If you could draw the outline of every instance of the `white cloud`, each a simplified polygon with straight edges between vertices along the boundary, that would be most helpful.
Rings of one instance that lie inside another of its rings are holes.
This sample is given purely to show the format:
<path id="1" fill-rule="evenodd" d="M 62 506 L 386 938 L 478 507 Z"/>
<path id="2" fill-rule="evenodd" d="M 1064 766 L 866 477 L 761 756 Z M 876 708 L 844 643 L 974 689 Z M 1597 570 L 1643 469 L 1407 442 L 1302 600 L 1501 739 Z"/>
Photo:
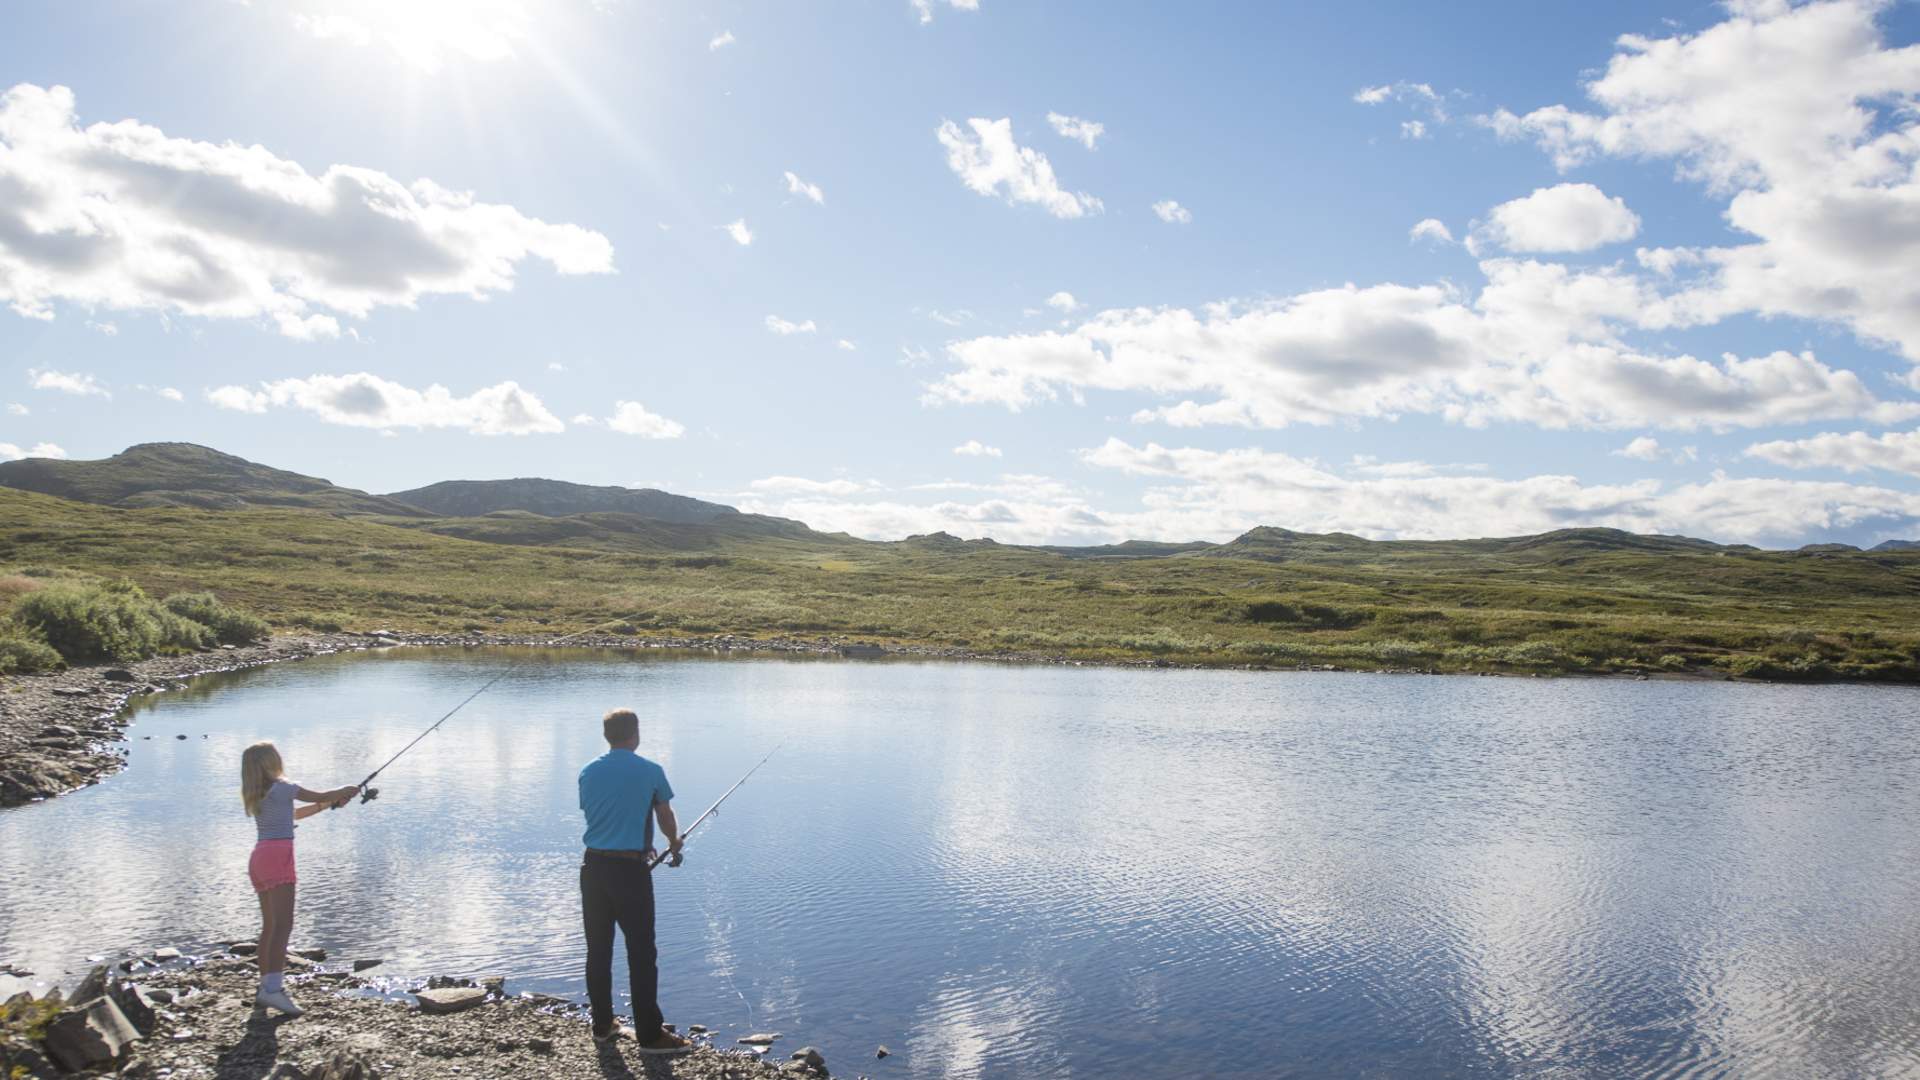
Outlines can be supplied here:
<path id="1" fill-rule="evenodd" d="M 725 230 L 736 243 L 742 246 L 749 246 L 753 241 L 753 234 L 743 218 L 719 227 Z"/>
<path id="2" fill-rule="evenodd" d="M 91 374 L 77 372 L 69 373 L 46 369 L 27 369 L 31 388 L 38 390 L 46 390 L 86 396 L 112 397 L 107 387 Z"/>
<path id="3" fill-rule="evenodd" d="M 1440 97 L 1429 84 L 1402 81 L 1396 83 L 1362 88 L 1354 94 L 1352 100 L 1358 103 L 1370 105 L 1379 104 L 1392 100 L 1424 102 L 1432 103 L 1440 101 Z"/>
<path id="4" fill-rule="evenodd" d="M 931 23 L 934 17 L 934 0 L 909 0 L 910 6 L 917 12 L 919 22 L 923 25 Z M 979 0 L 946 0 L 947 5 L 955 10 L 974 12 L 979 10 Z"/>
<path id="5" fill-rule="evenodd" d="M 970 310 L 962 309 L 950 312 L 944 312 L 937 309 L 932 309 L 927 312 L 928 318 L 947 326 L 957 327 L 973 320 L 976 316 Z"/>
<path id="6" fill-rule="evenodd" d="M 1663 273 L 1685 265 L 1697 271 L 1675 302 L 1696 322 L 1709 323 L 1742 313 L 1832 320 L 1870 342 L 1894 342 L 1910 360 L 1920 361 L 1920 294 L 1911 287 L 1911 267 L 1920 264 L 1920 109 L 1920 67 L 1912 45 L 1890 49 L 1876 20 L 1891 7 L 1876 0 L 1833 0 L 1793 5 L 1773 0 L 1729 4 L 1729 18 L 1699 33 L 1660 38 L 1624 35 L 1603 74 L 1586 85 L 1595 113 L 1554 104 L 1519 116 L 1502 109 L 1480 120 L 1504 138 L 1532 138 L 1565 170 L 1602 156 L 1673 160 L 1680 175 L 1728 198 L 1725 219 L 1751 243 L 1696 249 L 1664 260 Z"/>
<path id="7" fill-rule="evenodd" d="M 1704 359 L 1644 352 L 1620 343 L 1612 328 L 1627 319 L 1655 326 L 1667 315 L 1641 281 L 1613 270 L 1582 271 L 1529 261 L 1495 260 L 1480 264 L 1490 282 L 1473 300 L 1451 287 L 1385 285 L 1328 289 L 1260 303 L 1217 303 L 1202 310 L 1134 308 L 1099 312 L 1071 330 L 972 338 L 950 343 L 945 354 L 957 367 L 928 388 L 929 403 L 993 403 L 1016 409 L 1092 390 L 1141 392 L 1176 401 L 1136 416 L 1183 426 L 1221 424 L 1266 427 L 1424 413 L 1475 426 L 1505 420 L 1552 428 L 1586 427 L 1733 428 L 1855 417 L 1890 423 L 1920 415 L 1920 403 L 1881 401 L 1854 373 L 1830 367 L 1809 353 Z"/>
<path id="8" fill-rule="evenodd" d="M 1489 212 L 1489 219 L 1478 227 L 1468 241 L 1468 249 L 1476 254 L 1490 246 L 1516 252 L 1583 252 L 1631 239 L 1639 232 L 1641 221 L 1619 197 L 1608 197 L 1601 189 L 1589 183 L 1566 183 L 1536 190 L 1527 196 L 1498 205 Z"/>
<path id="9" fill-rule="evenodd" d="M 549 361 L 546 365 L 546 369 L 552 372 L 559 373 L 563 373 L 567 371 L 567 367 L 564 363 L 557 361 Z"/>
<path id="10" fill-rule="evenodd" d="M 1763 442 L 1748 446 L 1745 455 L 1796 469 L 1831 468 L 1852 472 L 1880 470 L 1920 477 L 1920 431 L 1889 432 L 1876 436 L 1856 430 L 1849 433 L 1823 433 L 1805 439 Z"/>
<path id="11" fill-rule="evenodd" d="M 1409 231 L 1409 243 L 1425 240 L 1437 243 L 1451 244 L 1454 238 L 1447 226 L 1437 218 L 1425 218 L 1415 224 Z"/>
<path id="12" fill-rule="evenodd" d="M 795 323 L 770 314 L 765 318 L 765 325 L 772 332 L 784 336 L 800 333 L 810 334 L 816 332 L 817 327 L 813 320 L 809 319 L 801 323 Z"/>
<path id="13" fill-rule="evenodd" d="M 788 476 L 772 476 L 752 481 L 749 486 L 754 492 L 780 494 L 803 494 L 844 496 L 877 489 L 879 485 L 843 479 L 824 481 Z"/>
<path id="14" fill-rule="evenodd" d="M 616 432 L 654 439 L 669 439 L 681 437 L 686 429 L 682 424 L 650 412 L 640 402 L 616 401 L 614 414 L 605 421 L 607 427 Z"/>
<path id="15" fill-rule="evenodd" d="M 1643 461 L 1654 461 L 1661 457 L 1662 448 L 1658 439 L 1650 436 L 1641 436 L 1633 439 L 1623 448 L 1609 452 L 1613 455 Z"/>
<path id="16" fill-rule="evenodd" d="M 184 402 L 184 395 L 179 389 L 172 387 L 161 387 L 155 391 L 158 396 L 166 400 L 174 402 Z"/>
<path id="17" fill-rule="evenodd" d="M 207 399 L 218 407 L 259 414 L 271 408 L 294 408 L 309 412 L 328 423 L 369 428 L 458 429 L 481 435 L 553 433 L 565 428 L 537 397 L 509 380 L 459 398 L 437 383 L 419 391 L 366 372 L 347 375 L 326 375 L 262 382 L 258 391 L 230 384 L 207 390 Z"/>
<path id="18" fill-rule="evenodd" d="M 789 193 L 803 196 L 818 204 L 824 204 L 824 191 L 816 184 L 807 183 L 790 171 L 786 171 L 784 175 Z"/>
<path id="19" fill-rule="evenodd" d="M 119 332 L 117 325 L 111 322 L 100 322 L 89 320 L 86 324 L 88 328 L 93 330 L 105 336 L 112 337 L 117 336 Z"/>
<path id="20" fill-rule="evenodd" d="M 848 339 L 842 338 L 836 342 L 836 346 L 843 351 L 856 351 L 858 347 L 854 342 Z"/>
<path id="21" fill-rule="evenodd" d="M 16 416 L 26 416 L 30 414 L 30 409 L 25 405 L 18 403 L 7 403 L 6 410 L 8 414 Z"/>
<path id="22" fill-rule="evenodd" d="M 998 458 L 1002 456 L 1002 450 L 996 447 L 988 446 L 975 438 L 953 448 L 952 453 L 963 456 L 988 457 Z"/>
<path id="23" fill-rule="evenodd" d="M 736 39 L 731 30 L 726 30 L 710 39 L 708 46 L 709 51 L 715 51 L 735 43 Z"/>
<path id="24" fill-rule="evenodd" d="M 0 460 L 12 461 L 30 457 L 41 458 L 64 459 L 68 457 L 67 452 L 57 445 L 47 442 L 42 442 L 26 449 L 11 443 L 0 442 Z"/>
<path id="25" fill-rule="evenodd" d="M 511 289 L 518 262 L 537 257 L 564 274 L 612 272 L 612 247 L 603 235 L 571 225 L 553 225 L 423 179 L 407 186 L 376 170 L 336 164 L 317 176 L 257 145 L 213 144 L 176 138 L 133 120 L 78 127 L 72 91 L 21 84 L 0 96 L 0 298 L 25 317 L 51 319 L 59 302 L 96 309 L 154 310 L 213 318 L 267 319 L 290 337 L 337 336 L 339 315 L 362 317 L 378 306 L 409 306 L 433 294 L 482 295 Z"/>
<path id="26" fill-rule="evenodd" d="M 1048 306 L 1064 313 L 1069 313 L 1077 309 L 1081 306 L 1072 293 L 1064 291 L 1057 291 L 1048 298 L 1045 302 Z"/>
<path id="27" fill-rule="evenodd" d="M 291 13 L 290 22 L 297 31 L 312 38 L 355 47 L 383 46 L 406 64 L 428 74 L 436 73 L 453 60 L 492 62 L 515 58 L 538 26 L 522 0 L 462 0 L 458 3 L 425 3 L 409 0 L 397 3 L 360 3 L 350 6 L 353 13 L 301 11 Z"/>
<path id="28" fill-rule="evenodd" d="M 1081 455 L 1088 464 L 1161 481 L 1144 496 L 1142 513 L 1108 516 L 1135 537 L 1226 539 L 1256 524 L 1277 524 L 1307 532 L 1343 531 L 1378 539 L 1435 539 L 1474 535 L 1524 535 L 1573 526 L 1609 526 L 1644 533 L 1682 534 L 1727 542 L 1798 544 L 1811 535 L 1866 526 L 1908 529 L 1920 521 L 1920 494 L 1851 484 L 1738 478 L 1716 473 L 1709 481 L 1666 488 L 1653 479 L 1608 485 L 1585 484 L 1571 476 L 1543 475 L 1511 480 L 1482 476 L 1422 476 L 1352 479 L 1330 472 L 1312 461 L 1257 449 L 1219 451 L 1130 444 L 1113 438 Z"/>
<path id="29" fill-rule="evenodd" d="M 1175 200 L 1167 199 L 1152 204 L 1152 210 L 1165 223 L 1189 224 L 1193 219 L 1191 212 Z"/>
<path id="30" fill-rule="evenodd" d="M 1402 121 L 1400 126 L 1401 138 L 1412 140 L 1421 140 L 1429 137 L 1429 131 L 1426 123 L 1418 119 Z"/>
<path id="31" fill-rule="evenodd" d="M 1052 112 L 1047 115 L 1048 122 L 1059 135 L 1082 143 L 1087 150 L 1094 150 L 1098 139 L 1104 132 L 1104 125 L 1097 122 Z"/>
<path id="32" fill-rule="evenodd" d="M 994 121 L 981 118 L 968 119 L 971 136 L 951 121 L 943 121 L 935 135 L 948 152 L 948 165 L 969 189 L 986 196 L 1000 195 L 1010 204 L 1029 203 L 1041 206 L 1054 216 L 1072 220 L 1104 210 L 1101 200 L 1085 193 L 1068 192 L 1061 188 L 1044 153 L 1017 145 L 1012 136 L 1010 117 Z"/>

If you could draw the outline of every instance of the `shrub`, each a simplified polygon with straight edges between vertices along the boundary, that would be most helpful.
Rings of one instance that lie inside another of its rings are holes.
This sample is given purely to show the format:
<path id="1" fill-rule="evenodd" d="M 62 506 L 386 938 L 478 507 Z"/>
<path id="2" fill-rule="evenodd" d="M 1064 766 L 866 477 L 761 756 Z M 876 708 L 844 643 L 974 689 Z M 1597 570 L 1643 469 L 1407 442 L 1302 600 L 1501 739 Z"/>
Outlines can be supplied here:
<path id="1" fill-rule="evenodd" d="M 21 674 L 60 669 L 65 666 L 59 653 L 24 629 L 10 624 L 0 625 L 0 674 Z"/>
<path id="2" fill-rule="evenodd" d="M 216 641 L 213 631 L 158 604 L 130 581 L 97 585 L 57 583 L 22 597 L 15 606 L 13 617 L 21 625 L 37 633 L 67 661 L 135 660 L 161 652 L 206 648 Z"/>
<path id="3" fill-rule="evenodd" d="M 210 629 L 220 643 L 245 644 L 265 638 L 269 633 L 269 627 L 265 621 L 257 617 L 238 612 L 224 605 L 211 592 L 173 594 L 164 601 L 165 609 Z"/>

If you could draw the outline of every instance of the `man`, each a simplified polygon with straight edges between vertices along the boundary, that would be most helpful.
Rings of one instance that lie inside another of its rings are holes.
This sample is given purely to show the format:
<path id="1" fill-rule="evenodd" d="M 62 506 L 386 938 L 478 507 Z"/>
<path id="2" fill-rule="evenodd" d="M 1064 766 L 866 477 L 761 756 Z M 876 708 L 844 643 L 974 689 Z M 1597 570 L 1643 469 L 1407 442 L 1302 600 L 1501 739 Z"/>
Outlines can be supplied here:
<path id="1" fill-rule="evenodd" d="M 658 978 L 653 889 L 650 873 L 654 818 L 667 842 L 667 865 L 680 865 L 682 841 L 670 803 L 673 793 L 661 765 L 637 754 L 639 735 L 637 715 L 628 709 L 615 709 L 603 717 L 603 732 L 610 750 L 585 766 L 579 774 L 579 804 L 586 820 L 580 882 L 587 951 L 586 978 L 595 1041 L 609 1044 L 620 1035 L 612 1009 L 612 966 L 614 930 L 617 923 L 626 943 L 635 1027 L 633 1034 L 642 1053 L 667 1054 L 689 1051 L 689 1042 L 664 1030 L 657 1000 Z"/>

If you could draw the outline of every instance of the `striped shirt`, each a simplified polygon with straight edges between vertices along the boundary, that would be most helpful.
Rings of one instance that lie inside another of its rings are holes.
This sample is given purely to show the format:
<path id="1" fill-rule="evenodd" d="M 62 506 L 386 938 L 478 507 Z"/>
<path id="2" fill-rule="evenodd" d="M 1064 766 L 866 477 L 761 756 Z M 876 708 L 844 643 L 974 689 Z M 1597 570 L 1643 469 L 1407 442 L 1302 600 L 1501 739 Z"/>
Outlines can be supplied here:
<path id="1" fill-rule="evenodd" d="M 259 804 L 256 812 L 257 840 L 290 840 L 294 838 L 294 800 L 299 785 L 280 778 L 273 783 Z"/>

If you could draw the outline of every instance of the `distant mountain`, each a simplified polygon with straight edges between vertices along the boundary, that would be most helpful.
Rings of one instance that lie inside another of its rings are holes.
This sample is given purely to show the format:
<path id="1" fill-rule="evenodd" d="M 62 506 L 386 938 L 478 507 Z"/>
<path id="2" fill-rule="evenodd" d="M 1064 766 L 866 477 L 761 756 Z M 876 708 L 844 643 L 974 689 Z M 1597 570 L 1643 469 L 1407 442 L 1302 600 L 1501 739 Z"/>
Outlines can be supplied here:
<path id="1" fill-rule="evenodd" d="M 1551 561 L 1612 552 L 1634 552 L 1650 554 L 1756 550 L 1748 547 L 1728 547 L 1689 537 L 1637 534 L 1610 528 L 1571 528 L 1518 537 L 1427 541 L 1402 540 L 1374 541 L 1344 533 L 1315 534 L 1267 526 L 1257 527 L 1227 543 L 1203 551 L 1205 555 L 1276 561 L 1303 560 L 1364 560 L 1389 555 L 1444 557 L 1468 555 L 1521 555 L 1532 561 Z"/>
<path id="2" fill-rule="evenodd" d="M 597 486 L 534 478 L 483 481 L 447 481 L 385 496 L 445 517 L 479 517 L 501 511 L 521 511 L 548 517 L 560 517 L 589 513 L 631 514 L 657 521 L 686 524 L 705 523 L 740 512 L 735 508 L 653 489 L 635 489 L 613 486 Z"/>
<path id="3" fill-rule="evenodd" d="M 353 489 L 339 487 L 326 480 L 264 466 L 188 442 L 139 444 L 103 460 L 74 461 L 32 458 L 0 464 L 0 485 L 88 503 L 126 507 L 180 506 L 220 510 L 266 507 L 316 509 L 338 514 L 359 513 L 418 517 L 423 512 L 410 506 Z"/>
<path id="4" fill-rule="evenodd" d="M 1908 540 L 1887 540 L 1869 550 L 1876 552 L 1887 552 L 1920 550 L 1920 541 Z"/>

